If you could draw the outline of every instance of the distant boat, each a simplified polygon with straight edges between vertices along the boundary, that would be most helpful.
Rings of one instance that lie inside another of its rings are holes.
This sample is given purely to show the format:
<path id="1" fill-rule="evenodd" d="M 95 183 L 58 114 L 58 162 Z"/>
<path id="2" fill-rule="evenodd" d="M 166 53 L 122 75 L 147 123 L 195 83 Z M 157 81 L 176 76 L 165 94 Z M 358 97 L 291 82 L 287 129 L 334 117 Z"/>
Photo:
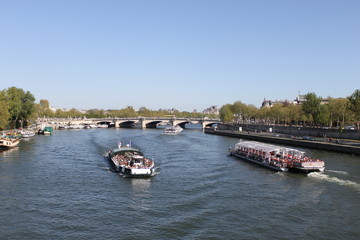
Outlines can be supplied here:
<path id="1" fill-rule="evenodd" d="M 163 134 L 170 135 L 175 135 L 180 134 L 183 130 L 184 129 L 177 125 L 175 126 L 173 126 L 167 127 L 163 133 Z"/>
<path id="2" fill-rule="evenodd" d="M 84 129 L 84 125 L 82 124 L 72 124 L 68 126 L 68 129 Z"/>
<path id="3" fill-rule="evenodd" d="M 21 134 L 23 138 L 29 138 L 35 136 L 35 132 L 31 131 L 22 131 Z"/>
<path id="4" fill-rule="evenodd" d="M 41 130 L 40 128 L 38 131 L 39 136 L 40 134 L 45 135 L 52 135 L 53 129 L 52 127 L 45 127 Z"/>
<path id="5" fill-rule="evenodd" d="M 114 168 L 118 172 L 130 177 L 150 177 L 155 175 L 155 170 L 154 161 L 147 158 L 146 159 L 144 155 L 139 149 L 133 148 L 128 144 L 125 146 L 121 146 L 121 143 L 119 143 L 119 146 L 109 151 L 108 156 L 107 156 L 110 163 Z"/>

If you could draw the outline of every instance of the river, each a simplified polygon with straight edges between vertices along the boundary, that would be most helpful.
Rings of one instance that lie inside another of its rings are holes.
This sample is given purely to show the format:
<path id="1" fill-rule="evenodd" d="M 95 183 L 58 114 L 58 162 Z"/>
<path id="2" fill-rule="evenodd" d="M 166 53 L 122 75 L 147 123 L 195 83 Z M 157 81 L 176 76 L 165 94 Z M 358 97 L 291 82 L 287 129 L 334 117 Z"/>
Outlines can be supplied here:
<path id="1" fill-rule="evenodd" d="M 51 136 L 39 135 L 21 142 L 17 148 L 0 152 L 0 239 L 47 239 L 216 239 L 358 239 L 360 235 L 360 157 L 356 156 L 303 148 L 310 156 L 322 159 L 327 163 L 325 173 L 298 174 L 290 173 L 278 173 L 228 156 L 227 149 L 236 143 L 239 139 L 205 134 L 199 129 L 185 130 L 181 135 L 175 136 L 162 135 L 160 129 L 110 129 L 66 130 L 55 131 Z M 125 143 L 129 142 L 141 149 L 147 157 L 153 158 L 158 166 L 158 174 L 151 179 L 134 179 L 126 178 L 114 172 L 104 156 L 109 149 L 116 146 L 119 140 Z"/>

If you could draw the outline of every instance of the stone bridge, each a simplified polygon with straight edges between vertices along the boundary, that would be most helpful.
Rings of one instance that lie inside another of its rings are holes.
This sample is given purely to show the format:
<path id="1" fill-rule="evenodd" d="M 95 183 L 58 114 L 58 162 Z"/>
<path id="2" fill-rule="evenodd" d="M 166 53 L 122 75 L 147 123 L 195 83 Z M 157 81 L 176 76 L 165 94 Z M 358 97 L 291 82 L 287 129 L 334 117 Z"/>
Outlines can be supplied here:
<path id="1" fill-rule="evenodd" d="M 113 123 L 115 127 L 142 128 L 155 128 L 160 124 L 166 124 L 174 126 L 178 125 L 183 128 L 185 128 L 185 125 L 190 123 L 193 124 L 200 124 L 202 128 L 213 125 L 219 123 L 219 120 L 215 119 L 203 119 L 195 118 L 197 119 L 185 118 L 129 118 L 125 119 L 113 119 L 112 123 L 109 124 Z"/>
<path id="2" fill-rule="evenodd" d="M 190 123 L 195 124 L 200 124 L 202 128 L 216 124 L 220 122 L 218 119 L 196 118 L 168 118 L 140 117 L 135 118 L 103 118 L 81 119 L 56 119 L 51 120 L 59 123 L 66 124 L 70 123 L 73 124 L 88 124 L 92 123 L 99 124 L 106 124 L 110 127 L 123 128 L 156 128 L 160 124 L 164 124 L 164 125 L 168 124 L 173 126 L 178 125 L 184 128 L 186 124 Z"/>

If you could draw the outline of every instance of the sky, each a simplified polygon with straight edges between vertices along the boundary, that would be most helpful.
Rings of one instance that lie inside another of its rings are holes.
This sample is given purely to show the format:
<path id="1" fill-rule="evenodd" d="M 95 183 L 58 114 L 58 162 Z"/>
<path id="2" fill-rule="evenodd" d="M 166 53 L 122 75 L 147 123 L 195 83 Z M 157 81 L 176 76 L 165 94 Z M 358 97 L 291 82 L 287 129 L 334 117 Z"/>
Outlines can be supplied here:
<path id="1" fill-rule="evenodd" d="M 38 102 L 42 99 L 48 100 L 51 106 L 58 108 L 97 109 L 121 109 L 132 105 L 136 110 L 143 107 L 153 110 L 174 108 L 180 111 L 201 111 L 213 105 L 220 106 L 238 101 L 260 107 L 264 98 L 272 100 L 294 100 L 297 95 L 312 92 L 321 97 L 348 97 L 360 86 L 360 1 L 355 0 L 68 0 L 0 0 L 0 91 L 13 86 L 31 92 Z"/>

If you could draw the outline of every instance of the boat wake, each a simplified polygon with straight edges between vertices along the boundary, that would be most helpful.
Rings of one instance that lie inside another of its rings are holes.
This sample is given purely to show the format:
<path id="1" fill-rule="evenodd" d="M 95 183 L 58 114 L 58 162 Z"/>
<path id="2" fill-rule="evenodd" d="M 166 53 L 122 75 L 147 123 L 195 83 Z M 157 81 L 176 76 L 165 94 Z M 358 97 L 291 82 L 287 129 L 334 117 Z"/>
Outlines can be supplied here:
<path id="1" fill-rule="evenodd" d="M 360 184 L 356 182 L 348 180 L 346 180 L 335 177 L 330 176 L 324 173 L 314 172 L 310 173 L 306 176 L 320 180 L 329 182 L 338 184 L 340 185 L 352 187 L 359 191 L 360 191 Z"/>
<path id="2" fill-rule="evenodd" d="M 328 170 L 327 170 L 325 171 L 330 172 L 342 175 L 349 175 L 347 172 L 343 171 Z"/>
<path id="3" fill-rule="evenodd" d="M 108 167 L 102 166 L 99 165 L 99 168 L 105 171 L 110 172 L 115 172 L 112 168 Z"/>

